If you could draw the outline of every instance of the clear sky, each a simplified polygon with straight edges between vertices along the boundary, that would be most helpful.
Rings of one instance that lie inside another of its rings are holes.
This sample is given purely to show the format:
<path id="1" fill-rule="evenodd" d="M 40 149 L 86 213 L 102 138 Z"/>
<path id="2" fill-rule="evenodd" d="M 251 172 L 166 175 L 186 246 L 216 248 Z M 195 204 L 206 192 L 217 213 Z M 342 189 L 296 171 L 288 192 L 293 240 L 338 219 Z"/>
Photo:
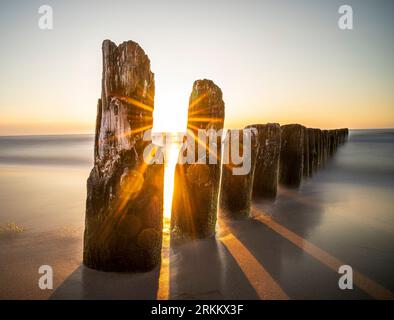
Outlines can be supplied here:
<path id="1" fill-rule="evenodd" d="M 202 78 L 211 79 L 221 87 L 226 105 L 226 127 L 242 127 L 251 123 L 279 122 L 283 124 L 295 122 L 309 126 L 325 128 L 340 127 L 361 128 L 394 127 L 394 0 L 372 0 L 287 0 L 257 1 L 203 0 L 85 1 L 43 1 L 0 0 L 0 134 L 33 134 L 93 132 L 97 103 L 101 90 L 101 43 L 106 37 L 118 43 L 127 40 L 137 41 L 149 56 L 156 81 L 155 126 L 162 130 L 176 130 L 183 127 L 189 97 L 193 81 Z M 344 4 L 352 5 L 354 12 L 354 29 L 350 31 L 339 30 L 337 23 L 339 18 L 338 8 Z M 38 28 L 38 8 L 45 3 L 53 7 L 54 29 L 46 32 Z"/>

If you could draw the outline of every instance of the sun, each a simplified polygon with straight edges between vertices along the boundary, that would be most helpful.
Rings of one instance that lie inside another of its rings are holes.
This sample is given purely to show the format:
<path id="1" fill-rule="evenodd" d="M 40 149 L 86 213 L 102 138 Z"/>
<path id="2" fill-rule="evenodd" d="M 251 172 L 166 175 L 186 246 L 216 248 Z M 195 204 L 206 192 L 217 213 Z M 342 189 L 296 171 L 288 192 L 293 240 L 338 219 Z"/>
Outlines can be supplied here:
<path id="1" fill-rule="evenodd" d="M 175 167 L 178 159 L 178 155 L 181 147 L 178 138 L 178 133 L 186 132 L 188 108 L 188 97 L 186 87 L 181 90 L 183 85 L 177 82 L 175 78 L 164 78 L 157 82 L 156 87 L 153 117 L 153 132 L 160 134 L 165 138 L 164 150 L 165 160 L 164 187 L 164 219 L 170 219 L 171 215 L 172 201 L 174 186 L 174 179 Z"/>

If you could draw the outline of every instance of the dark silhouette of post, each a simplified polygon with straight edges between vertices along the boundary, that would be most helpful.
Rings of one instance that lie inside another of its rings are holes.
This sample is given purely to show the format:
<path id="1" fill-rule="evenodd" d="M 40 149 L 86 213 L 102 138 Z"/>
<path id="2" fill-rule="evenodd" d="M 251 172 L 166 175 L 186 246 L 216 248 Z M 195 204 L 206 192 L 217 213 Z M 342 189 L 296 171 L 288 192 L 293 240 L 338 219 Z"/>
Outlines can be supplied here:
<path id="1" fill-rule="evenodd" d="M 154 76 L 150 69 L 150 62 L 148 57 L 137 43 L 128 40 L 118 46 L 106 39 L 102 46 L 103 60 L 102 91 L 97 110 L 94 156 L 94 165 L 87 182 L 86 216 L 85 223 L 83 262 L 87 267 L 107 271 L 143 271 L 152 269 L 160 262 L 162 237 L 163 193 L 163 164 L 147 164 L 144 159 L 144 151 L 150 142 L 143 139 L 144 135 L 152 126 L 152 116 L 154 105 Z M 160 151 L 152 148 L 152 157 Z"/>
<path id="2" fill-rule="evenodd" d="M 251 128 L 245 128 L 245 130 L 228 130 L 225 141 L 224 146 L 223 162 L 225 158 L 229 160 L 222 164 L 222 172 L 220 196 L 220 206 L 223 212 L 227 217 L 237 219 L 242 218 L 246 218 L 250 216 L 253 186 L 253 182 L 255 174 L 256 157 L 259 152 L 259 143 L 257 133 L 257 129 Z"/>
<path id="3" fill-rule="evenodd" d="M 290 124 L 288 125 L 281 126 L 281 148 L 280 157 L 279 182 L 283 185 L 289 187 L 299 187 L 301 183 L 303 174 L 304 138 L 304 133 L 305 131 L 303 126 L 298 124 Z"/>
<path id="4" fill-rule="evenodd" d="M 310 176 L 309 163 L 309 151 L 310 153 L 309 146 L 309 138 L 308 129 L 304 127 L 303 128 L 304 131 L 303 136 L 303 153 L 304 151 L 303 158 L 303 176 L 306 177 Z"/>
<path id="5" fill-rule="evenodd" d="M 316 169 L 316 155 L 317 157 L 316 149 L 315 136 L 315 132 L 313 128 L 307 128 L 308 139 L 309 147 L 309 153 L 308 157 L 309 163 L 309 175 L 311 176 Z"/>
<path id="6" fill-rule="evenodd" d="M 253 198 L 275 198 L 277 193 L 278 178 L 279 172 L 279 162 L 281 139 L 281 131 L 279 123 L 269 123 L 267 124 L 258 124 L 250 125 L 246 128 L 253 128 L 257 129 L 259 149 L 256 161 L 256 165 L 253 186 Z"/>
<path id="7" fill-rule="evenodd" d="M 188 119 L 188 129 L 195 143 L 195 163 L 177 164 L 175 171 L 174 188 L 171 225 L 175 236 L 191 238 L 202 238 L 214 236 L 217 218 L 218 200 L 220 183 L 221 161 L 221 137 L 225 113 L 221 90 L 212 80 L 195 80 L 189 102 Z M 203 142 L 199 137 L 199 130 L 203 132 L 211 132 L 214 136 Z M 198 146 L 203 148 L 203 155 L 199 158 Z"/>
<path id="8" fill-rule="evenodd" d="M 314 169 L 317 170 L 320 168 L 321 168 L 322 154 L 321 135 L 321 130 L 317 128 L 314 129 L 315 135 L 315 153 L 316 157 L 313 159 L 315 160 Z"/>

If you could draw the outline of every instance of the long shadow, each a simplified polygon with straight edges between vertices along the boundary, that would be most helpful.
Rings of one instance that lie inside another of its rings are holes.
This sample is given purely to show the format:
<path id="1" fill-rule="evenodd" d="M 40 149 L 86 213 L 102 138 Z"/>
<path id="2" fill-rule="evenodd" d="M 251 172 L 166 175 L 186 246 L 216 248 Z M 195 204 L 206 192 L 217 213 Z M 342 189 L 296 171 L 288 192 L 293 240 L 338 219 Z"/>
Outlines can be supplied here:
<path id="1" fill-rule="evenodd" d="M 169 299 L 258 299 L 259 297 L 242 272 L 237 263 L 224 245 L 214 238 L 202 240 L 197 240 L 182 244 L 171 244 L 170 259 Z M 49 299 L 62 300 L 75 299 L 80 300 L 91 299 L 95 300 L 106 299 L 119 299 L 152 300 L 157 299 L 159 287 L 160 266 L 149 272 L 135 273 L 117 273 L 96 271 L 80 265 L 56 290 Z"/>
<path id="2" fill-rule="evenodd" d="M 61 300 L 74 299 L 78 300 L 91 299 L 144 299 L 151 300 L 166 297 L 170 299 L 259 299 L 259 295 L 250 283 L 235 259 L 223 243 L 216 238 L 182 242 L 170 240 L 169 245 L 169 252 L 161 265 L 149 272 L 139 273 L 124 273 L 102 272 L 88 268 L 82 264 L 71 273 L 56 290 L 49 299 Z"/>
<path id="3" fill-rule="evenodd" d="M 151 271 L 142 273 L 120 273 L 104 272 L 93 270 L 81 265 L 59 286 L 50 298 L 56 300 L 67 300 L 71 299 L 80 300 L 98 300 L 102 299 L 131 300 L 151 300 L 156 299 L 158 288 L 158 281 L 160 268 L 158 267 Z"/>
<path id="4" fill-rule="evenodd" d="M 221 242 L 214 238 L 209 239 L 197 240 L 181 245 L 173 245 L 170 263 L 170 299 L 259 299 L 258 295 L 243 273 L 239 266 L 226 247 Z"/>
<path id="5" fill-rule="evenodd" d="M 358 289 L 344 291 L 339 289 L 338 284 L 339 275 L 304 252 L 299 248 L 268 227 L 263 223 L 254 219 L 247 219 L 249 220 L 239 221 L 227 222 L 227 226 L 231 231 L 253 255 L 291 299 L 364 299 L 371 298 Z"/>
<path id="6" fill-rule="evenodd" d="M 281 187 L 278 192 L 278 196 L 275 201 L 261 200 L 256 200 L 253 207 L 275 218 L 276 221 L 288 227 L 291 227 L 292 230 L 302 237 L 307 238 L 309 234 L 315 227 L 319 226 L 322 220 L 323 208 L 325 200 L 322 192 L 310 187 L 310 182 L 306 182 L 300 190 L 288 189 Z"/>

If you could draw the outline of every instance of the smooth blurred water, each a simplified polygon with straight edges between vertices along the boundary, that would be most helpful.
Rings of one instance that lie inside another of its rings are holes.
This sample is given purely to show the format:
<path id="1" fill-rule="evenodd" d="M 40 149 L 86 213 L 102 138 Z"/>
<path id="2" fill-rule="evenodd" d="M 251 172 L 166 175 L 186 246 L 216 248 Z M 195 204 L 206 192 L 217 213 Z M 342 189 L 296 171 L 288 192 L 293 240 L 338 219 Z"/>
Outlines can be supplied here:
<path id="1" fill-rule="evenodd" d="M 93 147 L 94 135 L 52 135 L 50 136 L 6 136 L 0 137 L 0 164 L 38 165 L 71 166 L 90 166 L 93 162 Z"/>
<path id="2" fill-rule="evenodd" d="M 386 287 L 394 291 L 394 161 L 394 130 L 354 130 L 350 132 L 349 141 L 339 148 L 338 152 L 311 178 L 305 180 L 299 190 L 288 190 L 280 188 L 276 201 L 272 203 L 254 203 L 255 207 L 273 216 L 277 222 Z M 93 135 L 65 135 L 59 136 L 40 136 L 0 137 L 0 224 L 14 222 L 30 231 L 48 231 L 75 225 L 83 228 L 86 196 L 86 181 L 93 164 Z M 348 296 L 338 291 L 336 282 L 338 274 L 323 267 L 304 252 L 294 246 L 286 239 L 255 223 L 244 222 L 258 229 L 258 235 L 246 228 L 246 233 L 253 235 L 239 238 L 292 298 L 337 297 Z M 331 289 L 323 290 L 327 284 Z M 353 297 L 359 297 L 357 291 Z"/>
<path id="3" fill-rule="evenodd" d="M 0 224 L 15 222 L 28 230 L 43 231 L 64 226 L 82 224 L 84 220 L 84 215 L 86 192 L 86 180 L 93 164 L 93 145 L 94 139 L 93 135 L 54 135 L 52 136 L 26 136 L 0 137 Z"/>
<path id="4" fill-rule="evenodd" d="M 329 159 L 324 168 L 315 173 L 313 177 L 304 180 L 300 190 L 288 190 L 281 188 L 275 203 L 259 203 L 255 204 L 259 209 L 273 216 L 275 220 L 298 235 L 318 246 L 355 269 L 362 272 L 387 288 L 394 290 L 394 144 L 394 129 L 382 129 L 380 130 L 351 130 L 348 142 L 341 146 L 333 157 Z M 292 264 L 295 258 L 299 263 L 305 259 L 305 255 L 292 256 L 288 254 L 280 257 L 280 276 L 286 280 L 290 271 L 286 266 Z M 291 291 L 292 281 L 283 281 L 284 285 Z M 296 292 L 300 288 L 293 288 Z"/>
<path id="5" fill-rule="evenodd" d="M 336 156 L 332 160 L 332 169 L 336 170 L 336 175 L 332 177 L 338 181 L 349 182 L 357 184 L 393 187 L 394 185 L 394 130 L 390 129 L 380 129 L 378 130 L 352 130 L 347 144 L 341 148 Z"/>
<path id="6" fill-rule="evenodd" d="M 17 222 L 26 227 L 42 228 L 53 225 L 60 225 L 67 221 L 83 221 L 86 192 L 86 180 L 93 163 L 94 135 L 52 135 L 50 136 L 10 136 L 0 137 L 0 223 Z M 374 217 L 383 223 L 394 224 L 394 214 L 391 208 L 394 183 L 394 129 L 383 129 L 379 130 L 352 130 L 348 141 L 316 176 L 305 183 L 303 189 L 311 188 L 321 193 L 328 202 L 330 196 L 337 197 L 341 187 L 343 196 L 348 198 L 348 190 L 369 194 L 367 204 Z M 349 209 L 345 206 L 341 209 L 347 211 L 349 216 L 356 214 L 353 201 L 348 200 Z M 365 195 L 358 203 L 366 202 Z"/>

